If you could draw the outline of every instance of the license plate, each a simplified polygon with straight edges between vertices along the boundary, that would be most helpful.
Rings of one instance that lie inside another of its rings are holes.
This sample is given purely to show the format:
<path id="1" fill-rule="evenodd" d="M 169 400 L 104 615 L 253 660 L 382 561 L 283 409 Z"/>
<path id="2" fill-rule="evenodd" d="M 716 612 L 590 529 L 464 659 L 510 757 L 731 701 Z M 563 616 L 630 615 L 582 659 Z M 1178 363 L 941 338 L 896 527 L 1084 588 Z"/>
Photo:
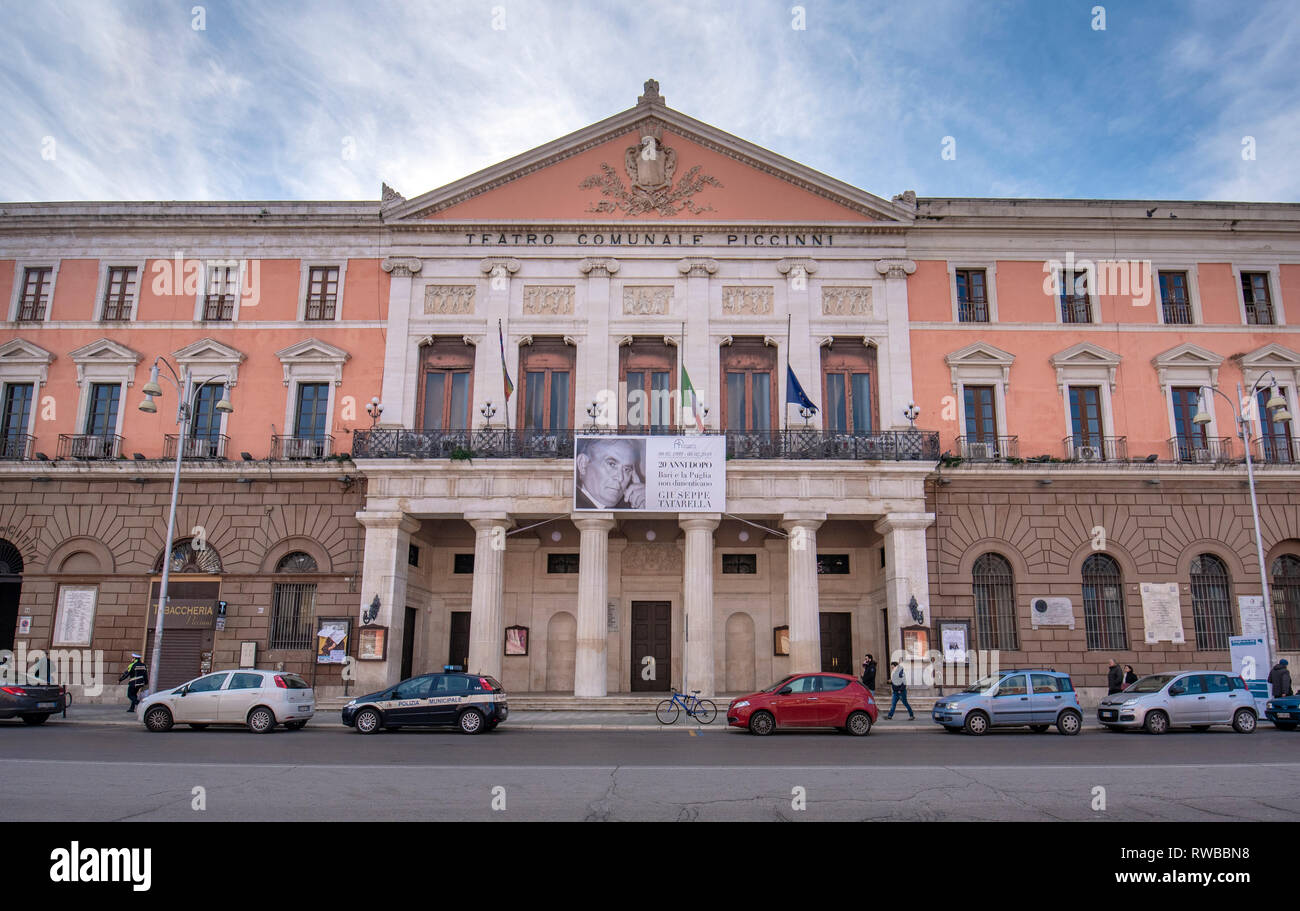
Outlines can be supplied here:
<path id="1" fill-rule="evenodd" d="M 1293 713 L 1279 713 L 1279 717 L 1283 718 L 1287 718 L 1289 719 L 1295 717 Z"/>
<path id="2" fill-rule="evenodd" d="M 38 703 L 38 708 L 45 709 L 51 709 L 55 708 L 56 704 L 55 702 L 50 702 L 46 703 Z"/>
<path id="3" fill-rule="evenodd" d="M 299 711 L 304 712 L 309 712 L 313 709 L 311 704 L 306 704 L 299 707 Z"/>
<path id="4" fill-rule="evenodd" d="M 1112 711 L 1104 711 L 1100 713 L 1102 718 L 1107 719 L 1112 719 L 1115 717 L 1116 713 Z"/>

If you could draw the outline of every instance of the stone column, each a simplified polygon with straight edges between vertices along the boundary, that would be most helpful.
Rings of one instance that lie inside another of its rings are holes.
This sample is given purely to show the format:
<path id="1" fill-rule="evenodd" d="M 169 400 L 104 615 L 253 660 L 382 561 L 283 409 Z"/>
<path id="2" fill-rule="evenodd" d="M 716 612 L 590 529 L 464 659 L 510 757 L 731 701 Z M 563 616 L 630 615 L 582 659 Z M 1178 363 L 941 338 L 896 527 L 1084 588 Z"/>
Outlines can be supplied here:
<path id="1" fill-rule="evenodd" d="M 686 632 L 683 672 L 683 690 L 688 693 L 693 689 L 700 689 L 702 698 L 715 695 L 715 670 L 713 604 L 713 533 L 721 519 L 720 514 L 696 514 L 679 517 L 679 525 L 685 532 L 683 595 Z"/>
<path id="2" fill-rule="evenodd" d="M 810 321 L 815 309 L 820 317 L 820 302 L 812 293 L 812 276 L 819 268 L 817 261 L 803 257 L 782 259 L 777 264 L 777 271 L 786 276 L 786 300 L 790 323 L 789 338 L 784 340 L 788 362 L 812 400 L 821 407 L 815 420 L 824 424 L 826 412 L 825 403 L 820 402 L 820 391 L 810 391 L 815 382 L 818 387 L 821 368 L 818 360 L 820 353 L 811 337 Z M 782 411 L 777 426 L 784 428 L 792 424 L 796 427 L 803 427 L 803 420 L 798 411 L 798 406 L 787 403 L 787 378 L 783 371 L 779 378 L 779 391 Z"/>
<path id="3" fill-rule="evenodd" d="M 710 334 L 711 293 L 711 277 L 718 271 L 718 262 L 708 258 L 687 258 L 678 262 L 678 270 L 686 279 L 686 300 L 680 301 L 674 300 L 673 306 L 683 318 L 684 325 L 685 345 L 679 348 L 679 363 L 675 379 L 680 384 L 681 365 L 685 366 L 701 403 L 709 405 L 710 415 L 704 422 L 706 427 L 717 427 L 721 416 L 720 404 L 723 391 L 715 387 L 718 380 L 716 345 Z M 679 387 L 678 394 L 679 423 L 686 431 L 696 427 L 694 417 L 681 412 L 681 391 Z"/>
<path id="4" fill-rule="evenodd" d="M 466 519 L 475 530 L 474 572 L 473 572 L 468 664 L 465 671 L 491 676 L 500 679 L 504 644 L 503 590 L 506 531 L 512 523 L 505 515 L 466 515 Z"/>
<path id="5" fill-rule="evenodd" d="M 386 259 L 381 264 L 382 270 L 390 275 L 388 318 L 381 399 L 385 407 L 384 418 L 379 427 L 415 427 L 415 398 L 413 394 L 417 371 L 414 362 L 417 349 L 411 338 L 410 329 L 413 277 L 421 271 L 423 262 L 419 258 L 394 256 Z"/>
<path id="6" fill-rule="evenodd" d="M 883 315 L 888 324 L 888 338 L 886 346 L 878 350 L 878 398 L 881 417 L 881 430 L 907 429 L 910 425 L 902 415 L 913 396 L 910 354 L 910 335 L 908 325 L 907 276 L 916 272 L 916 262 L 903 259 L 883 259 L 876 262 L 876 272 L 885 277 Z M 874 314 L 878 317 L 882 312 L 881 303 L 873 301 Z"/>
<path id="7" fill-rule="evenodd" d="M 789 671 L 793 673 L 815 672 L 821 670 L 819 605 L 816 532 L 826 518 L 826 513 L 787 513 L 780 525 L 787 533 L 788 587 L 788 610 L 791 656 Z"/>
<path id="8" fill-rule="evenodd" d="M 935 521 L 933 513 L 892 513 L 875 522 L 874 529 L 883 536 L 886 560 L 885 581 L 888 615 L 888 642 L 885 650 L 889 661 L 901 659 L 901 628 L 911 626 L 930 626 L 931 620 L 928 590 L 928 567 L 925 529 Z M 910 611 L 913 597 L 922 619 L 918 622 Z M 887 661 L 880 661 L 883 667 L 888 667 Z M 919 670 L 919 664 L 908 671 Z M 932 642 L 932 648 L 938 648 L 937 643 Z M 909 676 L 909 686 L 914 681 Z"/>
<path id="9" fill-rule="evenodd" d="M 420 522 L 400 511 L 360 511 L 355 516 L 366 530 L 361 592 L 360 613 L 364 613 L 369 610 L 375 598 L 379 598 L 379 611 L 372 623 L 388 627 L 388 660 L 381 662 L 364 661 L 356 664 L 356 693 L 365 693 L 380 689 L 399 680 L 401 667 L 401 645 L 404 633 L 408 559 L 410 536 L 420 528 Z"/>
<path id="10" fill-rule="evenodd" d="M 580 550 L 576 657 L 575 664 L 575 696 L 587 698 L 605 696 L 607 692 L 607 652 L 608 630 L 607 607 L 608 581 L 608 535 L 615 523 L 613 513 L 584 513 L 573 515 L 573 521 L 580 532 Z"/>
<path id="11" fill-rule="evenodd" d="M 586 300 L 586 336 L 582 340 L 578 356 L 575 420 L 584 427 L 587 406 L 595 401 L 601 409 L 595 420 L 599 428 L 612 430 L 618 427 L 620 398 L 617 388 L 618 382 L 617 364 L 618 350 L 610 338 L 609 327 L 612 302 L 610 298 L 611 278 L 621 268 L 617 260 L 605 258 L 586 258 L 580 264 L 579 269 L 587 277 Z"/>
<path id="12" fill-rule="evenodd" d="M 475 398 L 470 415 L 471 426 L 480 426 L 484 423 L 479 409 L 490 400 L 495 408 L 491 426 L 502 429 L 507 423 L 514 427 L 515 420 L 507 411 L 502 373 L 500 337 L 505 338 L 505 354 L 508 359 L 517 354 L 518 347 L 510 342 L 510 312 L 509 305 L 515 273 L 522 267 L 519 260 L 506 257 L 490 257 L 480 261 L 480 269 L 486 276 L 485 282 L 487 289 L 482 305 L 476 308 L 483 318 L 484 334 L 475 356 L 473 390 Z M 517 365 L 511 364 L 510 369 L 512 377 L 518 385 Z M 502 320 L 499 337 L 497 320 Z"/>

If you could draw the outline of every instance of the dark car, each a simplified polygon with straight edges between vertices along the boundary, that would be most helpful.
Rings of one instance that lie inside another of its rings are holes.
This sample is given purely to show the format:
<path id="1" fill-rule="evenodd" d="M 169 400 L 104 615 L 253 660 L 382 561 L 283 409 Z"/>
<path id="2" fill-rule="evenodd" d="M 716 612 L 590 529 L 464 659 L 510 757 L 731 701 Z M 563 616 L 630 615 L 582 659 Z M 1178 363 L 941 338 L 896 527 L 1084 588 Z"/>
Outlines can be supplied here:
<path id="1" fill-rule="evenodd" d="M 879 713 L 872 695 L 858 679 L 849 675 L 833 673 L 811 673 L 787 676 L 762 691 L 737 698 L 728 706 L 727 717 L 729 726 L 746 728 L 753 734 L 766 735 L 778 728 L 830 727 L 857 736 L 868 735 Z"/>
<path id="2" fill-rule="evenodd" d="M 1267 701 L 1265 715 L 1268 720 L 1278 729 L 1290 731 L 1295 729 L 1300 723 L 1300 695 L 1273 698 Z"/>
<path id="3" fill-rule="evenodd" d="M 457 726 L 463 733 L 474 734 L 494 729 L 508 717 L 507 697 L 502 685 L 493 677 L 469 673 L 432 673 L 411 678 L 379 691 L 355 698 L 342 709 L 342 722 L 364 734 L 372 734 L 382 729 L 395 730 L 404 726 Z"/>
<path id="4" fill-rule="evenodd" d="M 61 685 L 35 684 L 5 684 L 0 687 L 0 719 L 19 717 L 28 725 L 38 725 L 44 723 L 51 714 L 65 710 L 70 700 L 65 687 Z"/>

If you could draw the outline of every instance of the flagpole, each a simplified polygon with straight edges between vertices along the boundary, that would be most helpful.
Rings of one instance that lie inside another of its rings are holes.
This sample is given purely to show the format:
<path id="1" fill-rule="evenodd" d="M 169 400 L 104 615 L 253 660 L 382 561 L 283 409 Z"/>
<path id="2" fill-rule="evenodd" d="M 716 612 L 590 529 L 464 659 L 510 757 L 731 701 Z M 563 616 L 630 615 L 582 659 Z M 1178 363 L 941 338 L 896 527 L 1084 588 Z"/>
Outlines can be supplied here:
<path id="1" fill-rule="evenodd" d="M 786 344 L 787 364 L 787 376 L 786 383 L 788 387 L 790 372 L 790 350 L 791 326 L 792 314 L 788 313 L 787 318 L 787 340 Z M 789 391 L 788 388 L 783 406 L 785 431 L 788 433 L 789 403 Z"/>
<path id="2" fill-rule="evenodd" d="M 685 330 L 685 321 L 682 321 L 680 339 L 678 349 L 678 363 L 677 368 L 678 384 L 677 409 L 678 431 L 679 436 L 684 433 L 683 408 L 685 391 L 682 387 L 682 381 L 684 362 Z"/>

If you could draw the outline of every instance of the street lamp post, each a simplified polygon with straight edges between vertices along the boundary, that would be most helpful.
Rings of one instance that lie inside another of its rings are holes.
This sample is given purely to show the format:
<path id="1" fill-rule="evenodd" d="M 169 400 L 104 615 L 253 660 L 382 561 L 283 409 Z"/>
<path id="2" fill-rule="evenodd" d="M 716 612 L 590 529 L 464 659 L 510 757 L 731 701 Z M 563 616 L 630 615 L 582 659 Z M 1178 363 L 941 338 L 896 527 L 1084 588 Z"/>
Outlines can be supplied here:
<path id="1" fill-rule="evenodd" d="M 1209 424 L 1212 419 L 1205 407 L 1206 391 L 1218 394 L 1228 402 L 1238 427 L 1238 435 L 1243 443 L 1250 495 L 1260 577 L 1270 662 L 1272 658 L 1275 636 L 1268 616 L 1272 606 L 1265 562 L 1259 512 L 1254 478 L 1249 423 L 1249 412 L 1257 410 L 1258 394 L 1261 384 L 1267 376 L 1270 381 L 1271 395 L 1264 412 L 1273 414 L 1271 418 L 1274 423 L 1288 423 L 1292 418 L 1280 393 L 1276 378 L 1271 371 L 1266 371 L 1254 381 L 1248 398 L 1243 397 L 1241 382 L 1237 384 L 1238 404 L 1234 402 L 1218 389 L 1208 385 L 1202 386 L 1198 409 L 1192 423 L 1202 426 Z M 1261 429 L 1264 423 L 1261 415 Z"/>
<path id="2" fill-rule="evenodd" d="M 164 629 L 165 609 L 168 597 L 171 557 L 179 490 L 180 472 L 189 427 L 193 418 L 192 402 L 201 390 L 216 378 L 211 378 L 194 386 L 191 371 L 185 370 L 180 375 L 165 358 L 159 356 L 152 365 L 150 381 L 142 388 L 146 398 L 138 407 L 142 412 L 152 414 L 158 412 L 154 398 L 164 394 L 158 382 L 160 377 L 159 364 L 165 366 L 171 375 L 166 379 L 178 389 L 177 423 L 180 427 L 164 551 L 163 570 L 156 616 L 154 646 L 150 657 L 149 684 L 151 693 L 157 686 Z M 214 405 L 216 412 L 231 413 L 234 408 L 224 396 Z M 228 378 L 222 376 L 222 386 L 226 385 Z"/>

